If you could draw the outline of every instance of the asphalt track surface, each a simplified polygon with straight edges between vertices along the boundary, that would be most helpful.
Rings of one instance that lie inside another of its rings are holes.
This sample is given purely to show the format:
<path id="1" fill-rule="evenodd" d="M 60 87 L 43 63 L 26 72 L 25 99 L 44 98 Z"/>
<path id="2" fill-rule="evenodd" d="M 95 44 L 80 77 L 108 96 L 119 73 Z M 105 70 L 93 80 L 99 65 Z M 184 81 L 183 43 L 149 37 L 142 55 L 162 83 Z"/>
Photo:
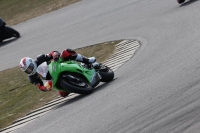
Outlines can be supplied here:
<path id="1" fill-rule="evenodd" d="M 108 41 L 123 39 L 138 39 L 141 43 L 141 47 L 133 57 L 115 72 L 115 80 L 96 89 L 91 95 L 85 96 L 79 96 L 63 104 L 56 109 L 17 130 L 16 133 L 39 133 L 43 132 L 48 133 L 113 133 L 199 133 L 200 121 L 200 79 L 199 75 L 200 71 L 200 44 L 200 18 L 199 14 L 200 10 L 200 0 L 195 0 L 187 1 L 180 6 L 175 0 L 91 0 L 82 0 L 82 1 L 72 5 L 14 26 L 22 35 L 19 40 L 7 42 L 0 46 L 0 61 L 1 59 L 0 71 L 18 65 L 20 60 L 24 56 L 29 56 L 33 58 L 41 53 L 47 53 L 53 50 L 62 50 L 65 48 L 77 48 Z"/>

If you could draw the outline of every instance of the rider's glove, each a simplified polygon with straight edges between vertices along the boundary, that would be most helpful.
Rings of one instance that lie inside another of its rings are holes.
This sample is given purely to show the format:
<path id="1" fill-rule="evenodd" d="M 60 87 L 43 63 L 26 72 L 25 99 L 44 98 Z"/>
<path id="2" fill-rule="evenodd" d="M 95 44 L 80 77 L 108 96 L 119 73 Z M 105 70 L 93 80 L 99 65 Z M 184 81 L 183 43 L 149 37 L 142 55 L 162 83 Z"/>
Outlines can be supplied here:
<path id="1" fill-rule="evenodd" d="M 60 57 L 60 53 L 57 51 L 53 51 L 49 54 L 53 59 L 54 61 L 58 61 L 59 57 Z"/>
<path id="2" fill-rule="evenodd" d="M 44 85 L 44 86 L 39 85 L 41 84 L 37 84 L 38 88 L 42 91 L 50 91 L 52 88 L 52 81 L 47 81 Z"/>
<path id="3" fill-rule="evenodd" d="M 46 91 L 50 91 L 52 88 L 52 81 L 48 81 L 44 84 L 45 90 Z"/>
<path id="4" fill-rule="evenodd" d="M 91 63 L 94 63 L 96 60 L 96 58 L 94 57 L 89 57 L 88 59 L 90 60 L 87 62 Z"/>

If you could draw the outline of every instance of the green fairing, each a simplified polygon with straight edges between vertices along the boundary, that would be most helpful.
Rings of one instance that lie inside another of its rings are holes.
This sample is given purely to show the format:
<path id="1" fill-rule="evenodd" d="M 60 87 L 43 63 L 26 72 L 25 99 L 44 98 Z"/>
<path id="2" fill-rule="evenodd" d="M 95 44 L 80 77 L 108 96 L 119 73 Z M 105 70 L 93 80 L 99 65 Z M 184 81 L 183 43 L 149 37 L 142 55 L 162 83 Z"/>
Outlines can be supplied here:
<path id="1" fill-rule="evenodd" d="M 61 58 L 56 62 L 51 62 L 48 66 L 50 74 L 53 80 L 53 87 L 54 89 L 66 91 L 62 88 L 58 88 L 56 85 L 57 82 L 59 77 L 62 72 L 71 72 L 78 73 L 84 75 L 87 80 L 88 80 L 90 84 L 93 77 L 94 73 L 95 75 L 95 70 L 93 69 L 90 70 L 85 68 L 74 61 L 70 60 L 71 61 L 65 61 L 61 59 L 63 58 Z"/>

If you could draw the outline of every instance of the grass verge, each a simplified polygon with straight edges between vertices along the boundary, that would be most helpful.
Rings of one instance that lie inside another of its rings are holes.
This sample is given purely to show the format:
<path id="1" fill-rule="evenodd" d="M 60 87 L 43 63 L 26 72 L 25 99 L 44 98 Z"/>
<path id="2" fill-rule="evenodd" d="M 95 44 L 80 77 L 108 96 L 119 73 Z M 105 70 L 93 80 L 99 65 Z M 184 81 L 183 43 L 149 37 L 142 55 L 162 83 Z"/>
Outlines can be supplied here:
<path id="1" fill-rule="evenodd" d="M 0 9 L 1 9 L 0 13 L 0 17 L 9 25 L 14 25 L 27 20 L 41 15 L 58 9 L 65 6 L 66 6 L 82 0 L 0 0 Z"/>

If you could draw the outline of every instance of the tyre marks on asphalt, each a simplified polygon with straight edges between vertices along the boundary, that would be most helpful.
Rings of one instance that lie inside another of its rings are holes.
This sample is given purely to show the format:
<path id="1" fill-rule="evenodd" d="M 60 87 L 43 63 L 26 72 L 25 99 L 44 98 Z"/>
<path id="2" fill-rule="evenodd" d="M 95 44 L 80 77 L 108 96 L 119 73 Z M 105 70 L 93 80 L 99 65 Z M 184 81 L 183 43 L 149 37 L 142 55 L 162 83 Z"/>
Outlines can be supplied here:
<path id="1" fill-rule="evenodd" d="M 102 63 L 104 64 L 111 68 L 114 72 L 115 71 L 131 58 L 132 58 L 135 53 L 139 48 L 140 47 L 140 43 L 136 40 L 123 40 L 123 41 L 117 44 L 115 48 L 114 52 L 110 58 L 104 62 Z M 5 133 L 11 133 L 29 123 L 33 121 L 37 118 L 47 113 L 52 110 L 57 106 L 70 100 L 77 96 L 78 94 L 71 93 L 68 97 L 65 98 L 59 97 L 54 100 L 50 102 L 45 104 L 44 106 L 33 111 L 29 113 L 24 117 L 17 120 L 13 122 L 13 124 L 1 130 L 0 131 L 0 132 Z"/>

